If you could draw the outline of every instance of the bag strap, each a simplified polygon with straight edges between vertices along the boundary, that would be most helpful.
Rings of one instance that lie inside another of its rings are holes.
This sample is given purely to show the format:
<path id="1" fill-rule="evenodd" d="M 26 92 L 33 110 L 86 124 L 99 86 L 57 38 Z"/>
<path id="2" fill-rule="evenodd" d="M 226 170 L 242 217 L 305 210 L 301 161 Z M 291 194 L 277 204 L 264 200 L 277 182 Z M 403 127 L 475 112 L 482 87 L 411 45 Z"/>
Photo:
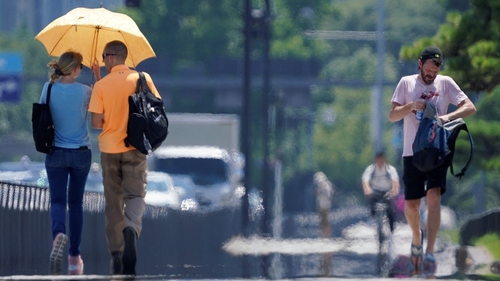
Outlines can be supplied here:
<path id="1" fill-rule="evenodd" d="M 139 77 L 136 88 L 136 92 L 139 96 L 141 107 L 141 112 L 145 119 L 148 120 L 147 111 L 148 109 L 146 101 L 145 92 L 150 92 L 148 85 L 143 72 L 138 72 L 139 76 Z M 151 145 L 145 134 L 143 134 L 144 138 L 144 145 L 149 154 L 151 150 Z M 149 135 L 150 133 L 150 127 L 146 125 L 146 134 Z"/>
<path id="2" fill-rule="evenodd" d="M 139 85 L 143 90 L 148 91 L 150 91 L 149 87 L 146 80 L 143 72 L 138 72 L 139 76 L 139 78 L 136 89 L 136 91 L 137 93 L 139 89 L 140 91 Z"/>
<path id="3" fill-rule="evenodd" d="M 53 84 L 51 83 L 50 82 L 48 87 L 46 101 L 45 103 L 50 106 L 49 104 L 50 102 L 51 89 Z"/>
<path id="4" fill-rule="evenodd" d="M 459 132 L 462 130 L 466 131 L 468 135 L 470 144 L 470 153 L 469 158 L 466 164 L 458 174 L 455 174 L 453 170 L 453 164 L 451 161 L 450 166 L 450 170 L 451 174 L 461 179 L 462 176 L 464 176 L 471 163 L 473 158 L 474 144 L 472 137 L 468 129 L 467 125 L 464 123 L 459 126 L 459 129 L 454 137 L 454 139 L 458 137 Z M 450 149 L 452 152 L 451 159 L 453 159 L 453 157 L 455 149 L 455 140 L 454 140 L 452 142 L 448 144 Z"/>

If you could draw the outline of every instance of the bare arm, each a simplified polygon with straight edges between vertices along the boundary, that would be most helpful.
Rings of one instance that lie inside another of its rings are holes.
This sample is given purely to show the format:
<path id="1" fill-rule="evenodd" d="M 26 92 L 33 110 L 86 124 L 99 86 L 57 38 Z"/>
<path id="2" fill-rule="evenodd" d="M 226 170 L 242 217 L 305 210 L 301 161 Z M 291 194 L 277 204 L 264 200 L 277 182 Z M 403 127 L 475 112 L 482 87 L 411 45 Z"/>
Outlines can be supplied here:
<path id="1" fill-rule="evenodd" d="M 470 99 L 467 98 L 467 99 L 461 102 L 456 110 L 447 114 L 440 116 L 440 119 L 445 123 L 452 120 L 459 118 L 464 118 L 475 113 L 476 112 L 476 108 L 475 106 Z"/>
<path id="2" fill-rule="evenodd" d="M 371 196 L 372 192 L 372 189 L 368 182 L 364 181 L 362 181 L 363 189 L 363 191 L 364 195 L 368 197 Z"/>
<path id="3" fill-rule="evenodd" d="M 392 102 L 391 109 L 389 113 L 389 120 L 392 122 L 396 122 L 400 120 L 410 113 L 414 110 L 424 110 L 425 108 L 425 101 L 419 99 L 408 103 L 404 105 L 394 102 Z"/>
<path id="4" fill-rule="evenodd" d="M 392 183 L 392 188 L 390 192 L 391 192 L 391 197 L 396 197 L 399 193 L 400 189 L 400 185 L 399 180 L 393 180 Z"/>
<path id="5" fill-rule="evenodd" d="M 103 119 L 102 114 L 99 114 L 91 112 L 91 119 L 92 127 L 95 129 L 102 129 L 103 127 Z"/>

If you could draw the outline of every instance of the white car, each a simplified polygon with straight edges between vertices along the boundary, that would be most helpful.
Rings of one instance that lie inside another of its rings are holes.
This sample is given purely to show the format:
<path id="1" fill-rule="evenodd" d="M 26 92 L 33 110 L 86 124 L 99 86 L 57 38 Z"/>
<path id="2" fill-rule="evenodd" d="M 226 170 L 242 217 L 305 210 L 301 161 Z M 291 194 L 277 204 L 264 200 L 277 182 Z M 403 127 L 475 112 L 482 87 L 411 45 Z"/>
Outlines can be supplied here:
<path id="1" fill-rule="evenodd" d="M 154 156 L 149 159 L 149 165 L 153 170 L 165 172 L 171 175 L 181 175 L 188 176 L 194 184 L 194 194 L 191 194 L 191 199 L 195 200 L 199 207 L 204 209 L 208 208 L 212 209 L 216 209 L 234 205 L 236 188 L 239 186 L 240 173 L 234 172 L 240 165 L 228 151 L 217 147 L 203 146 L 166 146 L 160 147 L 154 152 Z"/>
<path id="2" fill-rule="evenodd" d="M 147 190 L 145 198 L 145 202 L 150 205 L 157 206 L 165 206 L 174 209 L 180 209 L 181 205 L 181 198 L 179 193 L 176 189 L 173 182 L 171 177 L 166 173 L 161 172 L 149 171 L 147 178 L 148 182 L 146 188 Z"/>

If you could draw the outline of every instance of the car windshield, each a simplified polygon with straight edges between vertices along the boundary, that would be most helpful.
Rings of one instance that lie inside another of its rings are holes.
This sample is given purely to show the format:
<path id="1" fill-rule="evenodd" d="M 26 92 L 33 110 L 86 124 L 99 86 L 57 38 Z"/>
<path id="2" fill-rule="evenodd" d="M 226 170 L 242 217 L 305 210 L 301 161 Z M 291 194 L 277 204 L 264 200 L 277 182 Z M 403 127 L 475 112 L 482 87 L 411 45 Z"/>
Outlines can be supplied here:
<path id="1" fill-rule="evenodd" d="M 226 165 L 224 161 L 220 159 L 208 158 L 165 158 L 157 159 L 157 170 L 171 174 L 180 174 L 189 176 L 196 185 L 208 185 L 215 184 L 227 181 L 227 176 Z"/>
<path id="2" fill-rule="evenodd" d="M 167 191 L 167 187 L 165 182 L 164 181 L 156 180 L 148 180 L 147 189 L 149 191 L 156 191 L 165 192 Z"/>

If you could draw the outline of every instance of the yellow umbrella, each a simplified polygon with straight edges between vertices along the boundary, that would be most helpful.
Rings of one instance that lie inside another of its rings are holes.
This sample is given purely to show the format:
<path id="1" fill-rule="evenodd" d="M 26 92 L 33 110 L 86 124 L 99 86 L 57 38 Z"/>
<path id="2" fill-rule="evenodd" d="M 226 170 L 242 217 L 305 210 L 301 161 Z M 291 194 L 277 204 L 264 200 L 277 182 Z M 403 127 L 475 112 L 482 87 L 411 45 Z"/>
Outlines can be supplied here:
<path id="1" fill-rule="evenodd" d="M 96 57 L 101 66 L 104 65 L 101 58 L 101 54 L 106 44 L 111 41 L 115 40 L 119 40 L 126 44 L 128 51 L 128 56 L 126 61 L 126 65 L 134 68 L 143 60 L 156 56 L 151 46 L 134 21 L 127 15 L 120 13 L 112 12 L 104 8 L 75 8 L 63 16 L 59 17 L 44 28 L 35 38 L 41 42 L 45 47 L 50 56 L 59 56 L 70 49 L 83 54 L 83 64 L 90 68 Z"/>

